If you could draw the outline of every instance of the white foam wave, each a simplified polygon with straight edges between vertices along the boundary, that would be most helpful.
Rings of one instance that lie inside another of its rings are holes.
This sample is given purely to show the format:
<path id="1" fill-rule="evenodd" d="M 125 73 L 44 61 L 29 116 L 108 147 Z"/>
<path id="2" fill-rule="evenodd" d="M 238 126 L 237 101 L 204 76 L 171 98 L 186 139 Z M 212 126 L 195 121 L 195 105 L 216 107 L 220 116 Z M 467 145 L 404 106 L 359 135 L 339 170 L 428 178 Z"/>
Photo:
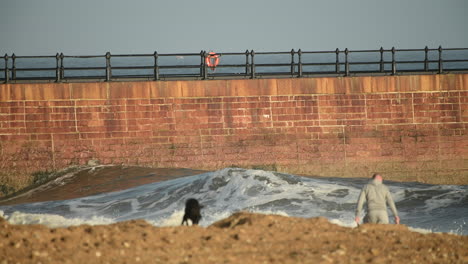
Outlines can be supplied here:
<path id="1" fill-rule="evenodd" d="M 16 221 L 23 223 L 36 223 L 56 225 L 103 224 L 133 219 L 144 219 L 156 226 L 177 226 L 181 224 L 185 202 L 189 198 L 197 198 L 204 206 L 200 225 L 207 226 L 236 212 L 241 211 L 308 218 L 315 217 L 326 217 L 332 223 L 348 227 L 355 227 L 354 213 L 358 196 L 365 181 L 349 179 L 317 178 L 307 178 L 281 173 L 258 170 L 249 170 L 237 168 L 226 168 L 221 170 L 167 181 L 149 184 L 121 191 L 97 195 L 73 200 L 0 207 L 12 215 L 15 210 L 31 216 Z M 466 214 L 468 207 L 462 205 L 467 196 L 466 187 L 420 185 L 416 184 L 397 184 L 387 183 L 396 203 L 403 223 L 417 228 L 448 232 L 455 229 L 459 233 L 466 233 L 468 219 Z M 441 206 L 445 210 L 439 213 Z"/>
<path id="2" fill-rule="evenodd" d="M 90 225 L 105 225 L 110 224 L 115 222 L 109 218 L 95 216 L 90 218 L 85 219 L 79 218 L 66 218 L 62 216 L 58 215 L 50 214 L 36 214 L 17 212 L 15 212 L 10 215 L 2 215 L 10 224 L 22 225 L 23 224 L 35 224 L 44 225 L 53 228 L 61 227 L 76 226 L 85 224 Z"/>
<path id="3" fill-rule="evenodd" d="M 183 217 L 184 213 L 184 211 L 182 210 L 177 210 L 179 211 L 174 211 L 172 214 L 165 218 L 163 218 L 156 220 L 147 220 L 149 223 L 153 225 L 158 227 L 177 226 L 181 225 L 181 221 Z"/>

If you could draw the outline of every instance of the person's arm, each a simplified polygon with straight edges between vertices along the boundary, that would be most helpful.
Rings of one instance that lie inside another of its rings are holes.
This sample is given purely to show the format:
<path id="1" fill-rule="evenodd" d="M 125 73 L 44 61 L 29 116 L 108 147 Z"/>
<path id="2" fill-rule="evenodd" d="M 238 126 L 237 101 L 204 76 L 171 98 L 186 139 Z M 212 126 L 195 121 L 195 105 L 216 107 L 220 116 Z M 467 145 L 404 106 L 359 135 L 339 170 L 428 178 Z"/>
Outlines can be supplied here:
<path id="1" fill-rule="evenodd" d="M 356 223 L 359 224 L 360 220 L 360 217 L 363 206 L 366 200 L 365 190 L 365 186 L 361 191 L 358 199 L 356 211 L 355 218 Z"/>
<path id="2" fill-rule="evenodd" d="M 389 205 L 392 212 L 394 216 L 395 222 L 397 224 L 399 224 L 400 220 L 395 204 L 391 195 L 391 194 L 387 188 L 387 190 L 386 198 L 388 205 Z"/>

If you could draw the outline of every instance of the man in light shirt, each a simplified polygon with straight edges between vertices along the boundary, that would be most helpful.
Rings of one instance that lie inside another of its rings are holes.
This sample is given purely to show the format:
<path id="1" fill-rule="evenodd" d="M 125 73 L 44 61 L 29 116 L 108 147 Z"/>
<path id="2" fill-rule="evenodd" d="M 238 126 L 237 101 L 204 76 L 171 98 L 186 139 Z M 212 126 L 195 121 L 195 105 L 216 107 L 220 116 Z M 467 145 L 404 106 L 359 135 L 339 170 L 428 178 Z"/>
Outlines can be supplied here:
<path id="1" fill-rule="evenodd" d="M 363 220 L 364 223 L 377 223 L 388 224 L 389 220 L 387 212 L 387 204 L 389 205 L 394 217 L 396 224 L 399 224 L 400 220 L 397 210 L 391 195 L 387 186 L 382 183 L 383 180 L 381 175 L 377 174 L 373 174 L 371 182 L 366 185 L 362 189 L 358 200 L 355 218 L 356 223 L 359 224 L 360 222 L 360 217 L 363 206 L 366 201 L 367 203 L 367 213 Z"/>

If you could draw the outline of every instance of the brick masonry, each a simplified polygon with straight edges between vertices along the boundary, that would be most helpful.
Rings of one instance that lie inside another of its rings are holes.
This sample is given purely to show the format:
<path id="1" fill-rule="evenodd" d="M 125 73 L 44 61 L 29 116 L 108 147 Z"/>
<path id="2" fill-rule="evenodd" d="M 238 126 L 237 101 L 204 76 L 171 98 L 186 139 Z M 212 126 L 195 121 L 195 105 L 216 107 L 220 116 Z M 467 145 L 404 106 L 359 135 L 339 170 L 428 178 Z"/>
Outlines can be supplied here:
<path id="1" fill-rule="evenodd" d="M 57 170 L 97 159 L 102 164 L 122 164 L 158 167 L 180 167 L 211 170 L 232 166 L 276 168 L 280 171 L 298 174 L 345 177 L 368 177 L 375 171 L 383 173 L 387 179 L 444 184 L 468 184 L 468 74 L 324 78 L 233 80 L 133 82 L 13 84 L 0 84 L 0 177 L 7 177 L 47 170 Z"/>

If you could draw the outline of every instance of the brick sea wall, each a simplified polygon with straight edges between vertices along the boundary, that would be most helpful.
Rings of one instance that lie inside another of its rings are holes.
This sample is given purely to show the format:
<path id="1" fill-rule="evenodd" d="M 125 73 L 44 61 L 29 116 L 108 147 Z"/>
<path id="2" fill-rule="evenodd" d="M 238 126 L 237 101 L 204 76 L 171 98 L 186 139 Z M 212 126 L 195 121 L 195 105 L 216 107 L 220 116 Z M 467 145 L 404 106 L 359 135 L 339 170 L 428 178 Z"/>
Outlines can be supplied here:
<path id="1" fill-rule="evenodd" d="M 468 184 L 468 74 L 436 75 L 281 79 L 182 81 L 83 83 L 0 84 L 0 177 L 8 177 L 48 170 L 57 170 L 95 160 L 103 164 L 122 164 L 158 167 L 179 167 L 212 170 L 232 166 L 275 168 L 280 171 L 299 174 L 344 177 L 367 177 L 373 172 L 379 171 L 391 180 L 454 184 Z"/>

